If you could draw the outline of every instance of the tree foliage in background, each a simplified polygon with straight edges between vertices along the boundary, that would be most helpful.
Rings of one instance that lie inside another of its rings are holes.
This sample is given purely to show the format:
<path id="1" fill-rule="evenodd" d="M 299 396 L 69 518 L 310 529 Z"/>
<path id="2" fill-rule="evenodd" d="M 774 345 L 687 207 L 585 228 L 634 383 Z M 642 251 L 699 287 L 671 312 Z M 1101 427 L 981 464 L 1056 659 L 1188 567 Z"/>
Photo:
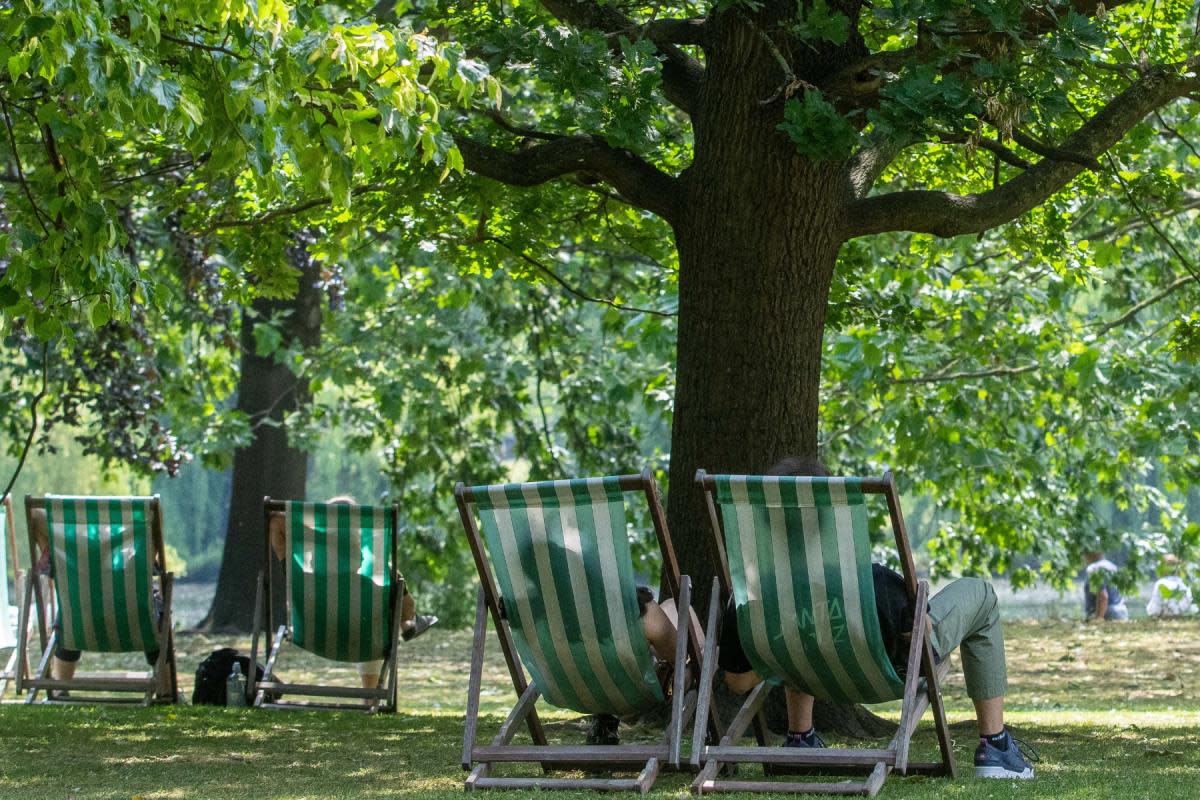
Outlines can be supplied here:
<path id="1" fill-rule="evenodd" d="M 18 3 L 0 12 L 5 137 L 3 322 L 27 353 L 4 420 L 17 444 L 39 384 L 41 341 L 70 373 L 87 347 L 110 352 L 100 332 L 114 323 L 156 369 L 128 379 L 152 396 L 135 418 L 110 417 L 133 448 L 97 442 L 98 451 L 170 467 L 190 447 L 217 465 L 246 437 L 248 421 L 227 408 L 237 354 L 230 307 L 296 289 L 283 252 L 296 230 L 314 230 L 330 309 L 321 346 L 302 349 L 260 319 L 255 347 L 291 365 L 315 398 L 286 422 L 290 435 L 315 447 L 319 431 L 341 427 L 349 449 L 382 450 L 388 475 L 436 572 L 454 535 L 446 488 L 454 477 L 488 481 L 506 474 L 504 437 L 531 474 L 628 470 L 643 458 L 671 465 L 670 518 L 694 578 L 711 568 L 690 478 L 695 468 L 758 471 L 784 453 L 825 454 L 842 470 L 891 467 L 944 508 L 931 539 L 936 570 L 1008 570 L 1025 581 L 1030 554 L 1060 581 L 1091 541 L 1172 547 L 1195 535 L 1179 505 L 1197 470 L 1192 404 L 1200 324 L 1189 238 L 1195 205 L 1196 8 L 1188 2 L 730 2 L 645 5 L 572 0 L 478 4 L 173 4 Z M 92 369 L 79 386 L 108 403 L 107 371 Z M 139 319 L 152 334 L 153 355 L 138 340 Z"/>

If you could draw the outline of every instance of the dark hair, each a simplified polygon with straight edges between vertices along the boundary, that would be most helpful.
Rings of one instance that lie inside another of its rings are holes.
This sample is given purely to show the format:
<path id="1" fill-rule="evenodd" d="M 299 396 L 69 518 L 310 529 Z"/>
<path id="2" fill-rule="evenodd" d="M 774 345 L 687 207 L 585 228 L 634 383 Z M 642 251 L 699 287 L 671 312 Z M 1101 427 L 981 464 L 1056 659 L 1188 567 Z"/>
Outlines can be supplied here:
<path id="1" fill-rule="evenodd" d="M 773 476 L 812 476 L 829 477 L 829 471 L 819 459 L 812 457 L 806 457 L 786 456 L 769 469 L 767 474 Z"/>

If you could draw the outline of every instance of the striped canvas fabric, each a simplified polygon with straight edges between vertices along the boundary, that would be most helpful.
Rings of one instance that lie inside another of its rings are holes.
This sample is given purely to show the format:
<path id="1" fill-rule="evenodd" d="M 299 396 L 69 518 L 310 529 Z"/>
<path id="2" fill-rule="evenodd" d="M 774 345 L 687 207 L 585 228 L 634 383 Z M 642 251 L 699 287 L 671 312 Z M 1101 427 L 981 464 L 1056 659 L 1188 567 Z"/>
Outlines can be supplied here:
<path id="1" fill-rule="evenodd" d="M 904 686 L 886 655 L 879 627 L 873 586 L 867 513 L 859 478 L 715 476 L 736 606 L 739 639 L 757 673 L 821 698 L 839 702 L 872 703 L 901 698 Z"/>
<path id="2" fill-rule="evenodd" d="M 382 658 L 387 654 L 391 632 L 390 597 L 392 586 L 393 521 L 390 508 L 343 503 L 331 504 L 288 501 L 285 511 L 288 595 L 293 642 L 308 651 L 333 661 L 358 662 Z"/>
<path id="3" fill-rule="evenodd" d="M 536 483 L 481 486 L 473 489 L 486 545 L 490 554 L 511 631 L 521 657 L 539 691 L 551 704 L 583 713 L 625 714 L 663 701 L 664 695 L 655 676 L 650 650 L 641 625 L 627 530 L 624 497 L 617 478 L 595 478 Z"/>
<path id="4" fill-rule="evenodd" d="M 15 624 L 17 620 L 16 609 L 10 603 L 10 597 L 8 589 L 8 560 L 11 545 L 9 533 L 9 511 L 8 500 L 0 502 L 0 536 L 3 540 L 0 550 L 0 586 L 4 587 L 0 591 L 0 648 L 7 648 L 16 646 Z"/>
<path id="5" fill-rule="evenodd" d="M 61 643 L 67 649 L 106 652 L 152 651 L 157 647 L 157 612 L 151 584 L 154 560 L 151 527 L 154 513 L 153 498 L 60 497 L 46 496 L 45 505 L 52 555 L 52 570 L 58 602 Z"/>

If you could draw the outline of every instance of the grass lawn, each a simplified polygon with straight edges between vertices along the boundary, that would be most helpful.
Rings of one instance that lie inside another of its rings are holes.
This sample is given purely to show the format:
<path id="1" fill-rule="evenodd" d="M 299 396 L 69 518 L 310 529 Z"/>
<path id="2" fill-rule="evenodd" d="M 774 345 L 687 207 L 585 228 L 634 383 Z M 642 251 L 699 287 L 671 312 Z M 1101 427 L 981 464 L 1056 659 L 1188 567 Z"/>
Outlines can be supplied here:
<path id="1" fill-rule="evenodd" d="M 0 705 L 0 798 L 242 798 L 459 797 L 464 774 L 458 766 L 468 667 L 469 633 L 435 630 L 403 648 L 400 713 L 373 717 L 347 712 L 278 712 L 205 708 L 35 707 Z M 1043 755 L 1035 782 L 1019 783 L 890 777 L 881 795 L 894 798 L 1200 798 L 1200 639 L 1196 621 L 1141 621 L 1096 627 L 1066 621 L 1006 621 L 1010 662 L 1010 726 Z M 971 712 L 956 670 L 946 695 L 960 771 L 968 776 L 975 741 Z M 483 735 L 491 736 L 514 697 L 493 639 L 489 641 L 491 664 L 486 672 Z M 288 679 L 357 678 L 354 670 L 330 669 L 292 649 L 280 660 L 279 673 Z M 194 665 L 210 651 L 228 642 L 198 636 L 180 636 L 180 673 L 189 696 Z M 554 738 L 582 741 L 586 726 L 580 718 L 551 710 L 543 715 Z M 654 795 L 686 795 L 689 777 L 667 774 L 656 785 Z M 936 749 L 928 722 L 913 747 L 916 758 L 932 757 Z M 627 739 L 655 735 L 647 729 L 622 730 Z M 895 706 L 884 706 L 884 715 L 898 716 Z"/>

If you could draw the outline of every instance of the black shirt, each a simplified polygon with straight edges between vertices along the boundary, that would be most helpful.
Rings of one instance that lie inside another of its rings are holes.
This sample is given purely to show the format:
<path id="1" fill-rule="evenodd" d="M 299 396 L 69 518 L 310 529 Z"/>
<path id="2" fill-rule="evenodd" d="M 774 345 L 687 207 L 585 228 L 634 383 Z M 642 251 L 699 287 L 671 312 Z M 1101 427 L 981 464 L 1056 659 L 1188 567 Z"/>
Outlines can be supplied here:
<path id="1" fill-rule="evenodd" d="M 905 678 L 909 645 L 913 624 L 913 615 L 903 577 L 894 571 L 880 564 L 872 564 L 872 573 L 877 613 L 884 646 L 890 661 L 901 679 Z M 738 634 L 735 608 L 731 598 L 725 609 L 719 640 L 719 665 L 727 671 L 735 673 L 749 672 L 753 669 L 741 645 Z"/>

